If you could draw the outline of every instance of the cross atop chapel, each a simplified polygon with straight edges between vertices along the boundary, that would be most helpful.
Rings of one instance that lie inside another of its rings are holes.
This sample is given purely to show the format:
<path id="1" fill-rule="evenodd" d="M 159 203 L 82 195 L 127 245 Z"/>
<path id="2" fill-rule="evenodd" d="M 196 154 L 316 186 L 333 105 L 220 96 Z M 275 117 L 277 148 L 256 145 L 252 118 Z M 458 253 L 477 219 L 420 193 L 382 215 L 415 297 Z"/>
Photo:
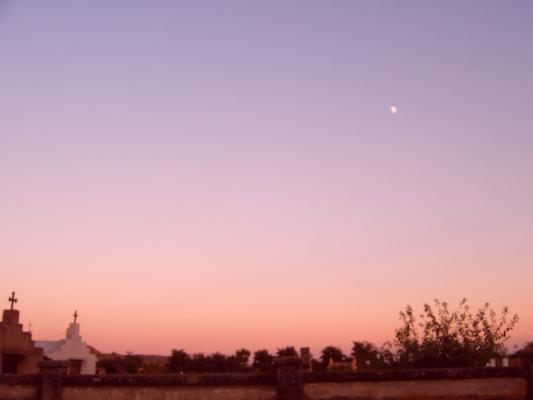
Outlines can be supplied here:
<path id="1" fill-rule="evenodd" d="M 74 323 L 76 323 L 78 315 L 77 310 L 76 310 L 73 315 L 74 319 Z"/>
<path id="2" fill-rule="evenodd" d="M 10 309 L 13 310 L 14 306 L 14 304 L 18 301 L 15 296 L 15 292 L 13 290 L 11 297 L 8 298 L 8 300 L 11 304 L 11 305 Z"/>

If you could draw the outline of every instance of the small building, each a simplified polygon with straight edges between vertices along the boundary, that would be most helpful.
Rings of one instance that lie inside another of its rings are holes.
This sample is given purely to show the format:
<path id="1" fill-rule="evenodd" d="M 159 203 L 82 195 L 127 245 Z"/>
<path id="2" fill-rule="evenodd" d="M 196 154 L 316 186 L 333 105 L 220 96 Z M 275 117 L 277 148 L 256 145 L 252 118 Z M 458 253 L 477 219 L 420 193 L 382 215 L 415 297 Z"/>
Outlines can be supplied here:
<path id="1" fill-rule="evenodd" d="M 519 357 L 505 357 L 503 358 L 494 358 L 490 359 L 486 366 L 489 367 L 520 367 L 526 365 L 523 359 Z"/>
<path id="2" fill-rule="evenodd" d="M 45 358 L 55 360 L 70 361 L 70 366 L 69 372 L 71 375 L 88 374 L 96 374 L 96 356 L 91 352 L 89 347 L 84 343 L 80 334 L 80 325 L 77 321 L 78 313 L 74 312 L 74 322 L 70 323 L 66 333 L 65 339 L 53 341 L 48 340 L 35 342 L 36 346 L 43 349 Z"/>
<path id="3" fill-rule="evenodd" d="M 38 363 L 43 360 L 43 350 L 35 346 L 31 336 L 31 332 L 27 332 L 23 331 L 23 326 L 19 322 L 20 311 L 13 309 L 14 305 L 17 301 L 14 291 L 9 299 L 11 303 L 11 308 L 3 311 L 2 320 L 0 323 L 0 373 L 5 374 L 15 374 L 38 373 Z"/>
<path id="4" fill-rule="evenodd" d="M 335 361 L 330 357 L 329 361 L 328 362 L 327 370 L 336 371 L 354 371 L 357 369 L 357 365 L 355 357 L 354 358 L 353 356 L 351 361 L 338 361 L 340 362 Z"/>

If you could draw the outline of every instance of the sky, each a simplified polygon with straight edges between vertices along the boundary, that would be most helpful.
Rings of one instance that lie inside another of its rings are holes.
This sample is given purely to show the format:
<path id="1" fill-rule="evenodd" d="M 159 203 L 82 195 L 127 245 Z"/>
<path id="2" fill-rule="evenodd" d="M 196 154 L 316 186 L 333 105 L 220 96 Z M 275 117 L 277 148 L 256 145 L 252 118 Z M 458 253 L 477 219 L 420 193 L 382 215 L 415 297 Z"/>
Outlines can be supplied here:
<path id="1" fill-rule="evenodd" d="M 465 296 L 475 308 L 488 301 L 498 310 L 507 305 L 521 317 L 510 344 L 533 340 L 533 30 L 533 1 L 416 1 L 164 1 L 0 0 L 0 296 L 7 298 L 14 289 L 25 328 L 31 327 L 34 339 L 61 339 L 76 309 L 85 341 L 102 351 L 168 354 L 173 347 L 193 352 L 232 352 L 239 347 L 274 350 L 284 345 L 309 346 L 315 354 L 331 343 L 348 351 L 354 339 L 379 343 L 393 338 L 399 311 L 409 304 L 417 309 L 436 298 L 456 304 Z"/>

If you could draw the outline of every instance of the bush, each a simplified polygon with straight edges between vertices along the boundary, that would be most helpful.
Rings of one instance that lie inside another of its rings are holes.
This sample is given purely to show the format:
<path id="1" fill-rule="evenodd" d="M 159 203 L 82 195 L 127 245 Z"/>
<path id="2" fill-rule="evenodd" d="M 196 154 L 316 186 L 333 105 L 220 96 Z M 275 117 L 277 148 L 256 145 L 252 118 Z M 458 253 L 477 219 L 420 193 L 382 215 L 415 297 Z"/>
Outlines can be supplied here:
<path id="1" fill-rule="evenodd" d="M 499 316 L 487 303 L 475 313 L 471 312 L 467 300 L 463 299 L 456 311 L 450 311 L 448 303 L 435 300 L 434 307 L 424 304 L 424 313 L 420 314 L 418 322 L 410 305 L 399 314 L 403 325 L 396 330 L 395 341 L 396 352 L 393 363 L 396 367 L 407 368 L 471 367 L 480 366 L 485 366 L 491 358 L 503 357 L 506 353 L 505 343 L 509 338 L 509 334 L 518 322 L 518 316 L 514 315 L 509 318 L 509 309 L 505 306 Z"/>

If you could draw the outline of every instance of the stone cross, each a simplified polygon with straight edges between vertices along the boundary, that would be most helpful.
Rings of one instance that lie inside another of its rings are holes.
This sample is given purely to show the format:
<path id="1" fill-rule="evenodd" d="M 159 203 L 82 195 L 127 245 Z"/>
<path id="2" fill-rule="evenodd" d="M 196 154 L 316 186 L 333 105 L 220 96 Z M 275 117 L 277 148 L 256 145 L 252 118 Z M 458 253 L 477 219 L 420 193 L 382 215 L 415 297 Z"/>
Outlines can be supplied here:
<path id="1" fill-rule="evenodd" d="M 73 315 L 74 319 L 74 323 L 76 323 L 76 322 L 78 315 L 77 311 L 75 311 Z"/>
<path id="2" fill-rule="evenodd" d="M 14 304 L 17 303 L 18 300 L 15 297 L 15 293 L 13 290 L 11 297 L 8 298 L 8 300 L 11 304 L 11 308 L 9 309 L 13 310 Z"/>

